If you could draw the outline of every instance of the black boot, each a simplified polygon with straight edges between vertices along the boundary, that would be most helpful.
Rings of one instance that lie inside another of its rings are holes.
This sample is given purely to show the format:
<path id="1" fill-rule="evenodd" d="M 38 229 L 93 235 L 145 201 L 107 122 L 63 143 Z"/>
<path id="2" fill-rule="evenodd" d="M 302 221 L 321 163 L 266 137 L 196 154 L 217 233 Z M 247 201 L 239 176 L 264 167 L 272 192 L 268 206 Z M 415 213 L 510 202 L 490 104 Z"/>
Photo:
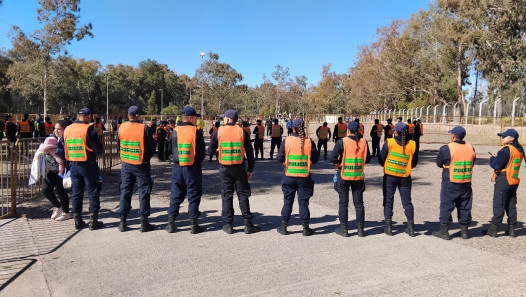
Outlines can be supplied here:
<path id="1" fill-rule="evenodd" d="M 461 238 L 464 239 L 469 239 L 468 225 L 461 225 Z"/>
<path id="2" fill-rule="evenodd" d="M 233 234 L 233 228 L 232 223 L 226 223 L 223 227 L 223 231 L 228 234 Z"/>
<path id="3" fill-rule="evenodd" d="M 343 237 L 349 237 L 348 228 L 347 223 L 340 223 L 340 227 L 335 230 L 335 233 Z"/>
<path id="4" fill-rule="evenodd" d="M 120 223 L 118 227 L 118 229 L 120 232 L 124 232 L 127 231 L 127 223 L 126 221 L 127 217 L 125 216 L 121 216 L 120 219 Z"/>
<path id="5" fill-rule="evenodd" d="M 450 235 L 448 231 L 449 229 L 449 224 L 441 223 L 440 226 L 440 230 L 438 231 L 432 232 L 433 236 L 446 240 L 451 240 Z"/>
<path id="6" fill-rule="evenodd" d="M 82 218 L 81 214 L 74 214 L 74 218 L 75 226 L 76 230 L 80 230 L 85 226 L 85 222 L 82 219 Z"/>
<path id="7" fill-rule="evenodd" d="M 359 237 L 365 237 L 365 234 L 363 224 L 358 224 L 357 231 L 358 238 Z"/>
<path id="8" fill-rule="evenodd" d="M 406 226 L 405 233 L 406 233 L 411 237 L 415 237 L 416 235 L 414 231 L 414 221 L 408 221 L 407 224 L 407 228 Z"/>
<path id="9" fill-rule="evenodd" d="M 392 220 L 386 220 L 385 222 L 385 226 L 384 233 L 389 236 L 393 236 L 392 229 Z"/>
<path id="10" fill-rule="evenodd" d="M 504 233 L 507 235 L 514 238 L 515 237 L 517 236 L 515 232 L 515 226 L 514 224 L 510 224 L 509 226 L 508 224 L 508 228 L 506 232 Z"/>
<path id="11" fill-rule="evenodd" d="M 493 237 L 497 237 L 498 235 L 498 230 L 499 228 L 497 224 L 491 224 L 491 225 L 488 230 L 484 231 L 483 233 L 486 235 Z"/>
<path id="12" fill-rule="evenodd" d="M 191 220 L 191 226 L 190 233 L 193 234 L 197 234 L 202 232 L 206 229 L 203 227 L 198 225 L 198 218 L 195 218 Z"/>
<path id="13" fill-rule="evenodd" d="M 314 231 L 310 228 L 309 227 L 309 223 L 304 223 L 302 224 L 303 230 L 303 236 L 310 236 L 314 234 Z"/>
<path id="14" fill-rule="evenodd" d="M 176 231 L 175 224 L 176 217 L 174 216 L 169 216 L 168 219 L 168 223 L 166 227 L 166 231 L 169 233 L 174 233 Z"/>
<path id="15" fill-rule="evenodd" d="M 245 219 L 244 221 L 245 225 L 245 229 L 244 230 L 245 234 L 249 234 L 256 233 L 260 231 L 260 228 L 253 225 L 252 220 L 250 219 Z"/>
<path id="16" fill-rule="evenodd" d="M 95 230 L 99 229 L 103 227 L 103 223 L 100 221 L 98 221 L 98 213 L 94 213 L 90 214 L 90 225 L 89 229 L 91 230 Z"/>
<path id="17" fill-rule="evenodd" d="M 287 235 L 288 233 L 287 229 L 288 223 L 284 221 L 282 221 L 281 226 L 277 228 L 277 232 L 283 235 Z"/>
<path id="18" fill-rule="evenodd" d="M 153 230 L 157 227 L 148 222 L 148 218 L 146 217 L 142 218 L 141 217 L 141 221 L 140 232 L 148 232 Z"/>

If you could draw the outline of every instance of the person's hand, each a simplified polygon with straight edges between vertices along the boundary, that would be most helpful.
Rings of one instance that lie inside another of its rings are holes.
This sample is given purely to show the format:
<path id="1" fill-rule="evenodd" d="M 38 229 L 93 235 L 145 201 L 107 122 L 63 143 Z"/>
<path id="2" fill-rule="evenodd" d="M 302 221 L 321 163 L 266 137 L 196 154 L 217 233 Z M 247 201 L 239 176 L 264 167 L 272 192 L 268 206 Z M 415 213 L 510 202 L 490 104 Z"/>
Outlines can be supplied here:
<path id="1" fill-rule="evenodd" d="M 338 164 L 334 164 L 334 167 L 336 171 L 337 171 L 339 167 Z"/>
<path id="2" fill-rule="evenodd" d="M 252 178 L 253 174 L 252 172 L 247 172 L 247 178 L 250 180 Z"/>

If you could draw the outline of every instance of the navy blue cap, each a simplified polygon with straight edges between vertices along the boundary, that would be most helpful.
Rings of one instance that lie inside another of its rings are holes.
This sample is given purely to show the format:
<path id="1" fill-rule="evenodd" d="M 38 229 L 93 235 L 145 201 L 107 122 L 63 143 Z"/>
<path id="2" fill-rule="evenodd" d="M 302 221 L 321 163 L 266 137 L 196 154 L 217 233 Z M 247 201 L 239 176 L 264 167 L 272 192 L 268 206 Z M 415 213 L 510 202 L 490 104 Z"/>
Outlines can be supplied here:
<path id="1" fill-rule="evenodd" d="M 234 110 L 228 110 L 223 114 L 219 116 L 222 117 L 226 117 L 230 118 L 234 120 L 237 120 L 238 118 L 238 112 Z"/>
<path id="2" fill-rule="evenodd" d="M 83 108 L 79 110 L 78 114 L 91 115 L 93 115 L 93 111 L 91 109 L 87 108 Z"/>
<path id="3" fill-rule="evenodd" d="M 305 124 L 304 120 L 300 118 L 296 119 L 295 119 L 292 124 L 292 127 L 298 128 L 300 126 L 304 126 Z"/>
<path id="4" fill-rule="evenodd" d="M 448 131 L 448 133 L 454 134 L 456 136 L 462 137 L 466 135 L 466 129 L 461 126 L 455 126 L 454 128 Z"/>
<path id="5" fill-rule="evenodd" d="M 187 107 L 183 109 L 182 114 L 184 116 L 192 116 L 201 117 L 201 115 L 196 112 L 194 108 L 190 107 Z"/>
<path id="6" fill-rule="evenodd" d="M 131 106 L 128 110 L 128 115 L 133 116 L 137 116 L 142 114 L 142 113 L 141 109 L 137 106 Z"/>
<path id="7" fill-rule="evenodd" d="M 514 138 L 514 139 L 518 139 L 519 137 L 519 135 L 517 131 L 513 129 L 508 129 L 504 132 L 496 134 L 501 137 L 505 137 L 510 136 Z"/>
<path id="8" fill-rule="evenodd" d="M 359 125 L 359 123 L 355 121 L 350 121 L 347 125 L 347 129 L 352 131 L 357 129 Z"/>
<path id="9" fill-rule="evenodd" d="M 402 132 L 407 126 L 405 123 L 401 122 L 400 122 L 396 124 L 395 123 L 394 130 L 394 131 L 398 132 Z"/>

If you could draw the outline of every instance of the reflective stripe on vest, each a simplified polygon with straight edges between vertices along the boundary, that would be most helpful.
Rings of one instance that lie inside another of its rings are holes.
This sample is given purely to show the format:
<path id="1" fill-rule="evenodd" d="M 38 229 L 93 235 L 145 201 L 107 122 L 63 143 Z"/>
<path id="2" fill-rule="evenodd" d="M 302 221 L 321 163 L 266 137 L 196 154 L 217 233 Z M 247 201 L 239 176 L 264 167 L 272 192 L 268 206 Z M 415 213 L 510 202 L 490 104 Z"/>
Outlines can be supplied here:
<path id="1" fill-rule="evenodd" d="M 310 170 L 311 162 L 310 158 L 311 148 L 311 142 L 309 138 L 304 138 L 303 151 L 302 153 L 301 146 L 301 138 L 294 136 L 288 136 L 285 141 L 285 175 L 291 177 L 308 177 L 310 174 Z"/>
<path id="2" fill-rule="evenodd" d="M 257 125 L 258 131 L 258 135 L 259 139 L 264 139 L 265 135 L 265 127 L 262 125 Z"/>
<path id="3" fill-rule="evenodd" d="M 143 163 L 144 149 L 144 136 L 145 124 L 132 122 L 126 122 L 121 125 L 119 130 L 118 135 L 120 143 L 120 157 L 123 162 L 130 164 L 138 165 Z"/>
<path id="4" fill-rule="evenodd" d="M 366 142 L 362 137 L 358 142 L 346 136 L 343 140 L 343 150 L 341 168 L 341 178 L 344 180 L 364 180 L 364 169 L 367 156 L 367 147 Z"/>
<path id="5" fill-rule="evenodd" d="M 445 168 L 449 168 L 449 178 L 452 183 L 468 183 L 472 181 L 472 176 L 473 162 L 475 158 L 475 153 L 471 144 L 461 144 L 453 142 L 448 145 L 450 152 L 451 157 L 449 166 L 442 166 Z"/>
<path id="6" fill-rule="evenodd" d="M 243 163 L 243 156 L 245 152 L 244 147 L 244 138 L 243 129 L 236 125 L 226 125 L 219 128 L 217 133 L 219 149 L 219 163 L 223 165 L 235 165 Z"/>
<path id="7" fill-rule="evenodd" d="M 281 137 L 281 126 L 279 125 L 273 124 L 272 127 L 272 137 Z"/>
<path id="8" fill-rule="evenodd" d="M 377 132 L 377 137 L 381 138 L 383 132 L 383 128 L 384 128 L 382 124 L 376 124 L 377 128 L 376 134 Z"/>
<path id="9" fill-rule="evenodd" d="M 53 123 L 44 122 L 45 128 L 45 133 L 47 136 L 53 133 L 54 129 L 54 127 Z"/>
<path id="10" fill-rule="evenodd" d="M 319 138 L 320 140 L 324 140 L 328 139 L 329 127 L 321 126 L 319 132 Z"/>
<path id="11" fill-rule="evenodd" d="M 86 145 L 87 133 L 90 125 L 86 123 L 73 123 L 66 128 L 64 132 L 65 152 L 66 159 L 69 161 L 82 162 L 87 161 L 87 151 L 92 149 L 88 149 Z"/>
<path id="12" fill-rule="evenodd" d="M 179 166 L 191 166 L 194 164 L 196 151 L 196 135 L 197 127 L 190 125 L 186 125 L 182 126 L 178 126 L 174 129 L 177 134 L 177 142 L 179 161 Z"/>
<path id="13" fill-rule="evenodd" d="M 28 133 L 30 132 L 30 128 L 29 121 L 20 121 L 19 123 L 20 129 L 20 133 Z"/>
<path id="14" fill-rule="evenodd" d="M 411 140 L 406 144 L 405 149 L 405 153 L 402 146 L 398 145 L 398 144 L 394 138 L 387 139 L 388 149 L 388 155 L 384 165 L 384 173 L 392 176 L 403 177 L 408 177 L 411 172 L 411 167 L 414 151 L 415 153 L 416 146 L 415 142 Z"/>
<path id="15" fill-rule="evenodd" d="M 506 172 L 507 182 L 508 180 L 509 185 L 516 185 L 520 184 L 519 172 L 521 163 L 523 158 L 524 158 L 524 154 L 519 152 L 514 146 L 510 145 L 505 146 L 509 148 L 510 154 L 510 158 L 507 165 L 505 169 L 504 169 L 499 172 Z"/>
<path id="16" fill-rule="evenodd" d="M 347 128 L 346 124 L 342 123 L 338 123 L 337 126 L 337 137 L 340 138 L 344 138 L 347 134 Z"/>
<path id="17" fill-rule="evenodd" d="M 95 130 L 99 136 L 102 135 L 103 135 L 102 124 L 103 123 L 94 123 L 94 125 L 93 125 Z"/>

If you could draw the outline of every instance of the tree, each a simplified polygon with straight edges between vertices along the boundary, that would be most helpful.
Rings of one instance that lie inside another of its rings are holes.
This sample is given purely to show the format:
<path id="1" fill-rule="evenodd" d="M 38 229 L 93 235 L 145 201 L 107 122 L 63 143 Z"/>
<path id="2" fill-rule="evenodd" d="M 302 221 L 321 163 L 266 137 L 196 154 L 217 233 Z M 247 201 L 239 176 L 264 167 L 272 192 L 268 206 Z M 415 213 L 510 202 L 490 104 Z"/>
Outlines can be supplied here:
<path id="1" fill-rule="evenodd" d="M 156 94 L 155 90 L 154 89 L 151 93 L 150 97 L 148 100 L 147 105 L 148 103 L 147 110 L 147 114 L 152 115 L 156 115 L 157 113 Z"/>
<path id="2" fill-rule="evenodd" d="M 164 115 L 178 115 L 180 114 L 180 110 L 174 103 L 170 102 L 168 106 L 162 109 L 161 114 Z"/>

